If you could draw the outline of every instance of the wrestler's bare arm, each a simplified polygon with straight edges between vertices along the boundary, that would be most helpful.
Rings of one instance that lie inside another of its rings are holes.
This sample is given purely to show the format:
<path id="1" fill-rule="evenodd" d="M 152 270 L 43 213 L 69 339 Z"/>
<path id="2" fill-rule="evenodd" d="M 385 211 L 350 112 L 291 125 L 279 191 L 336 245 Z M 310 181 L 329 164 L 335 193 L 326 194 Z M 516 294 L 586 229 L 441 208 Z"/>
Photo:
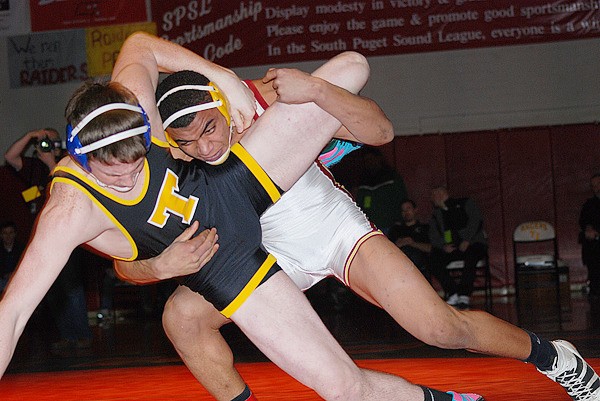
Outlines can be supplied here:
<path id="1" fill-rule="evenodd" d="M 95 215 L 91 213 L 94 206 L 92 202 L 74 188 L 63 184 L 56 184 L 45 206 L 40 213 L 33 235 L 20 263 L 5 292 L 0 305 L 1 322 L 0 327 L 0 377 L 4 372 L 13 354 L 18 340 L 28 320 L 66 263 L 72 251 L 79 245 L 87 241 L 101 241 L 99 237 L 106 230 L 105 223 L 89 217 Z"/>
<path id="2" fill-rule="evenodd" d="M 239 132 L 251 125 L 255 110 L 255 101 L 252 93 L 239 79 L 232 71 L 213 63 L 182 47 L 158 37 L 141 32 L 137 32 L 129 36 L 123 44 L 113 70 L 112 79 L 121 83 L 135 93 L 143 107 L 148 112 L 153 129 L 152 135 L 160 139 L 165 139 L 155 102 L 155 90 L 158 82 L 159 72 L 168 72 L 186 70 L 192 70 L 201 73 L 218 85 L 222 92 L 228 94 L 230 114 Z"/>
<path id="3" fill-rule="evenodd" d="M 344 126 L 336 133 L 335 137 L 376 146 L 390 142 L 394 136 L 393 126 L 383 111 L 374 100 L 353 93 L 316 76 L 294 69 L 287 69 L 270 69 L 262 80 L 263 85 L 258 86 L 261 92 L 267 87 L 273 88 L 263 95 L 270 105 L 276 100 L 288 104 L 295 104 L 313 102 L 337 119 Z M 327 62 L 324 67 L 331 68 L 348 69 L 352 64 L 361 63 L 362 58 L 356 53 L 350 52 L 345 52 L 336 56 Z"/>

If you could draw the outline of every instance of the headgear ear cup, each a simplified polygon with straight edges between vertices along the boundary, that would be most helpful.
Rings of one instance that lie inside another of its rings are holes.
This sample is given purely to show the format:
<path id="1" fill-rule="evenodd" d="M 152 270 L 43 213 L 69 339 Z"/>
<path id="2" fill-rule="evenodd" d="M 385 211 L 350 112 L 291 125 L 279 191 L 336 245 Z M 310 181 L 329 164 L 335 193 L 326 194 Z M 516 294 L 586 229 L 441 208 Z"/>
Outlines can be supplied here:
<path id="1" fill-rule="evenodd" d="M 87 154 L 80 154 L 76 152 L 76 149 L 80 149 L 82 146 L 79 139 L 77 135 L 73 137 L 71 135 L 73 128 L 71 124 L 66 125 L 66 147 L 69 154 L 78 164 L 82 166 L 85 170 L 89 171 L 88 159 Z"/>
<path id="2" fill-rule="evenodd" d="M 164 130 L 165 139 L 169 145 L 169 146 L 178 148 L 179 146 L 175 140 L 171 137 L 167 131 L 168 130 Z"/>
<path id="3" fill-rule="evenodd" d="M 144 131 L 144 136 L 146 151 L 149 151 L 152 142 L 151 139 L 151 127 L 147 114 L 141 105 L 138 104 L 142 112 L 143 120 L 146 127 L 147 128 L 145 132 Z"/>
<path id="4" fill-rule="evenodd" d="M 221 105 L 216 107 L 226 119 L 227 125 L 231 125 L 231 118 L 229 114 L 228 107 L 228 103 L 226 99 L 215 84 L 209 81 L 209 86 L 211 86 L 215 89 L 210 91 L 209 92 L 213 101 L 220 101 Z"/>

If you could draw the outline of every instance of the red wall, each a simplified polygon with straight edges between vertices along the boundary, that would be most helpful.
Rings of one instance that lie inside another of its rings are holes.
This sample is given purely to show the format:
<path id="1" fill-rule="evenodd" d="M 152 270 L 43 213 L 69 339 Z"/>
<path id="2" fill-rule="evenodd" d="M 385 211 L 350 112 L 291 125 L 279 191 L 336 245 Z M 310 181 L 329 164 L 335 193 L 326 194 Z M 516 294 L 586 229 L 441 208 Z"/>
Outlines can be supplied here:
<path id="1" fill-rule="evenodd" d="M 512 231 L 520 222 L 531 220 L 547 220 L 556 226 L 560 257 L 570 265 L 571 283 L 584 283 L 587 273 L 580 260 L 580 248 L 577 242 L 579 210 L 585 199 L 590 196 L 589 179 L 594 172 L 600 172 L 600 127 L 593 124 L 571 126 L 527 128 L 481 132 L 397 137 L 383 148 L 385 156 L 403 177 L 411 197 L 418 203 L 421 221 L 427 221 L 432 210 L 429 198 L 431 187 L 445 184 L 454 196 L 471 196 L 477 201 L 483 212 L 490 248 L 490 259 L 495 287 L 513 283 Z M 360 154 L 349 156 L 334 168 L 334 173 L 342 183 L 351 188 L 360 179 Z"/>

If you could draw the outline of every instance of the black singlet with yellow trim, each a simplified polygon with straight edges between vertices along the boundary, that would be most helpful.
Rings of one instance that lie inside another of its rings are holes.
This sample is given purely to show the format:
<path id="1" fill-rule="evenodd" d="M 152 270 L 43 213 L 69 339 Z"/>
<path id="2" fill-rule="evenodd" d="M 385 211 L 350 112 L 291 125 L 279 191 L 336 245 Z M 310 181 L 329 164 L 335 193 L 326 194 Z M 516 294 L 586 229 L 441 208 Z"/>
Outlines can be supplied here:
<path id="1" fill-rule="evenodd" d="M 201 294 L 228 318 L 239 307 L 257 286 L 279 270 L 274 257 L 261 250 L 261 231 L 259 218 L 266 208 L 279 199 L 282 192 L 240 144 L 232 145 L 232 155 L 220 166 L 209 166 L 201 161 L 185 162 L 171 158 L 168 150 L 153 144 L 147 155 L 145 191 L 135 200 L 124 200 L 104 189 L 84 175 L 68 168 L 60 167 L 55 170 L 54 181 L 73 185 L 90 197 L 117 225 L 132 244 L 137 259 L 146 259 L 158 255 L 196 219 L 200 224 L 199 232 L 206 228 L 217 227 L 220 248 L 209 262 L 197 273 L 179 278 L 180 283 Z"/>

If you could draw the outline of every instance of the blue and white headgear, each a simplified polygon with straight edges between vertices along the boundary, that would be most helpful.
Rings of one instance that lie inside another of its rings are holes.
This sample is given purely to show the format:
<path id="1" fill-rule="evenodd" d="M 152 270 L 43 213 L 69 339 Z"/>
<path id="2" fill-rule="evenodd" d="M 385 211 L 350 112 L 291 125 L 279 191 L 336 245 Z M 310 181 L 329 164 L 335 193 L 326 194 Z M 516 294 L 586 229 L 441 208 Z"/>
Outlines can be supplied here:
<path id="1" fill-rule="evenodd" d="M 68 152 L 75 161 L 88 171 L 90 171 L 87 154 L 101 148 L 117 142 L 137 135 L 144 134 L 146 150 L 150 150 L 151 140 L 151 127 L 146 113 L 140 105 L 135 106 L 125 103 L 109 103 L 96 109 L 84 117 L 74 128 L 69 123 L 66 128 L 67 144 Z M 112 110 L 128 110 L 140 113 L 143 117 L 144 125 L 113 134 L 84 146 L 79 140 L 78 133 L 92 120 L 102 114 Z"/>

